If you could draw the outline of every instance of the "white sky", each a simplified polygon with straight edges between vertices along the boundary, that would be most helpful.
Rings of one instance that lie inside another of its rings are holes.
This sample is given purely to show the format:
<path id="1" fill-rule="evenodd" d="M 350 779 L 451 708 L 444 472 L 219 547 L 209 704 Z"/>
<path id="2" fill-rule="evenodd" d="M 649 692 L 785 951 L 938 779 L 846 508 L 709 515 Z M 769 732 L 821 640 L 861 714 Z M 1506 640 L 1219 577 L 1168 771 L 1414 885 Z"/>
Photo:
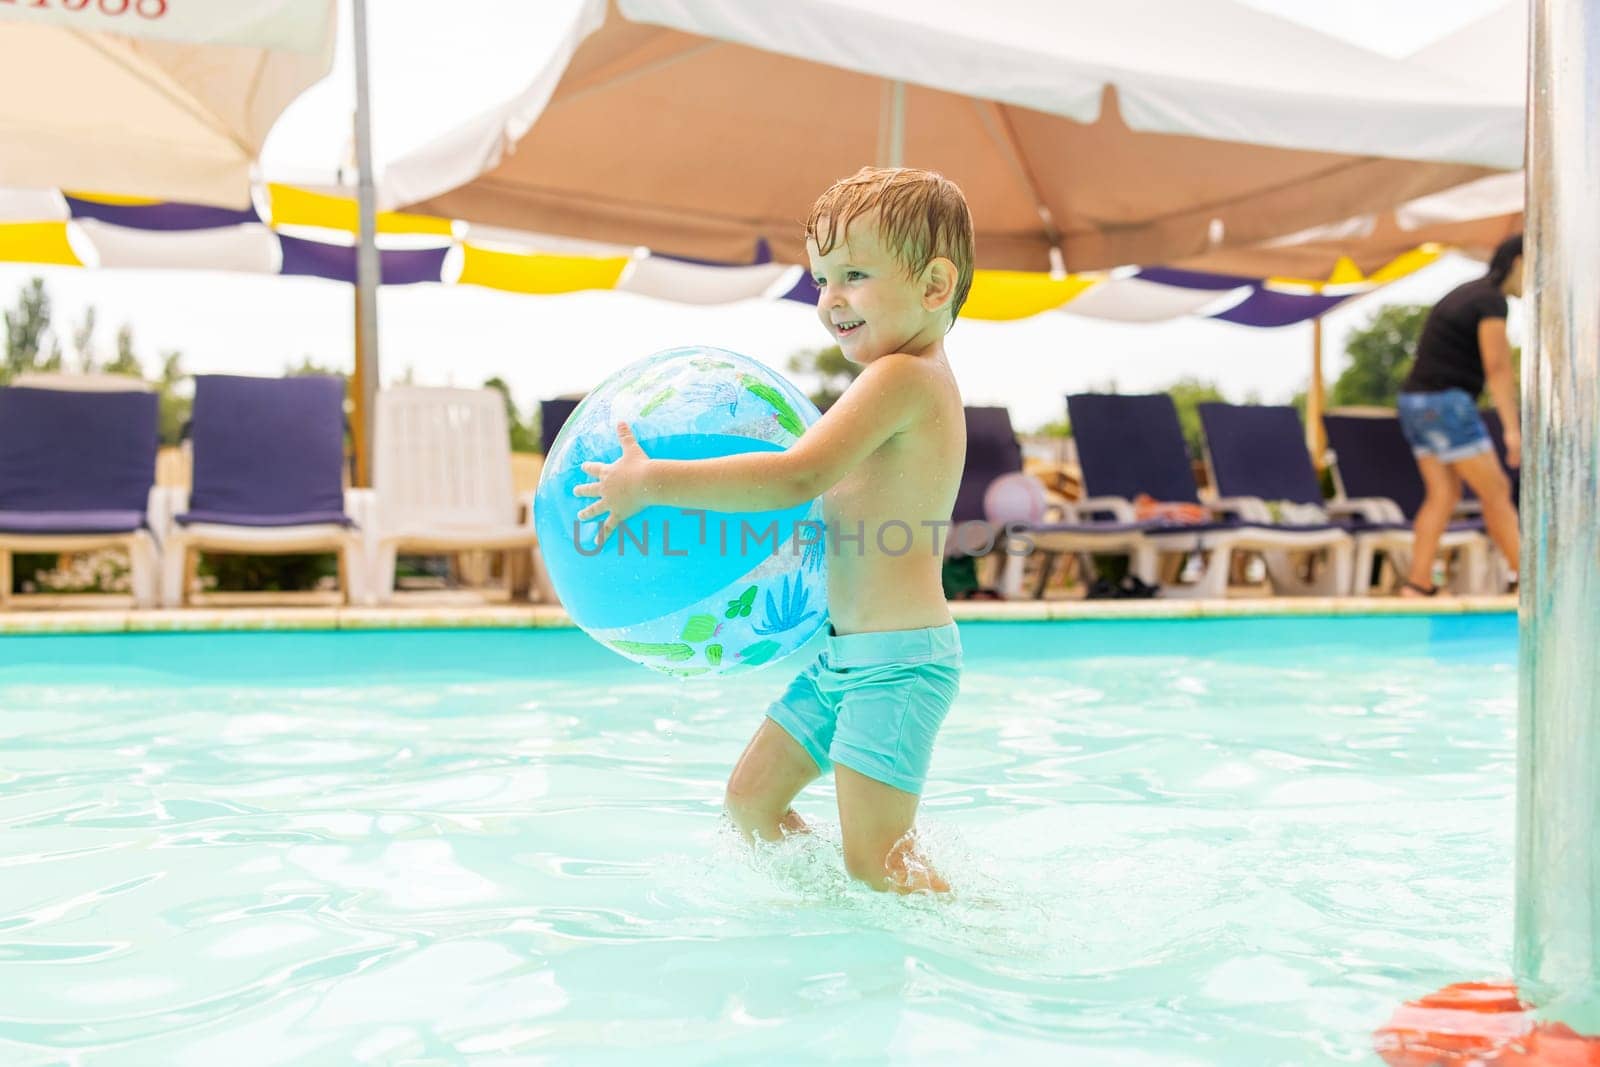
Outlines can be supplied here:
<path id="1" fill-rule="evenodd" d="M 537 297 L 460 285 L 385 288 L 380 294 L 382 374 L 386 382 L 410 371 L 421 384 L 477 385 L 495 373 L 507 379 L 519 404 L 588 388 L 613 370 L 662 348 L 699 343 L 729 348 L 781 367 L 791 352 L 827 342 L 812 309 L 786 302 L 755 301 L 713 308 L 687 307 L 622 293 L 603 292 Z M 1123 391 L 1160 388 L 1187 374 L 1216 380 L 1233 399 L 1286 400 L 1306 384 L 1311 345 L 1310 325 L 1265 331 L 1192 318 L 1159 325 L 1123 325 L 1052 313 L 1012 323 L 961 322 L 947 345 L 969 402 L 1006 404 L 1019 428 L 1033 428 L 1062 414 L 1064 394 L 1114 380 Z M 353 294 L 348 286 L 316 279 L 180 272 L 89 270 L 0 265 L 0 304 L 11 307 L 15 291 L 32 275 L 44 276 L 55 304 L 55 321 L 66 336 L 89 304 L 97 308 L 102 359 L 110 351 L 117 326 L 129 322 L 148 370 L 158 350 L 181 349 L 191 371 L 272 374 L 307 355 L 332 366 L 350 367 Z M 386 0 L 370 4 L 375 151 L 380 165 L 441 133 L 467 100 L 494 100 L 519 88 L 548 34 L 580 0 L 473 0 L 468 18 L 439 19 L 437 0 Z M 1489 12 L 1502 0 L 1242 0 L 1377 51 L 1402 56 Z M 349 156 L 350 66 L 342 54 L 331 75 L 290 107 L 269 141 L 262 161 L 271 176 L 310 182 L 323 178 Z M 1385 302 L 1428 302 L 1483 268 L 1449 257 L 1419 274 L 1333 312 L 1324 319 L 1329 381 L 1341 366 L 1344 335 Z"/>

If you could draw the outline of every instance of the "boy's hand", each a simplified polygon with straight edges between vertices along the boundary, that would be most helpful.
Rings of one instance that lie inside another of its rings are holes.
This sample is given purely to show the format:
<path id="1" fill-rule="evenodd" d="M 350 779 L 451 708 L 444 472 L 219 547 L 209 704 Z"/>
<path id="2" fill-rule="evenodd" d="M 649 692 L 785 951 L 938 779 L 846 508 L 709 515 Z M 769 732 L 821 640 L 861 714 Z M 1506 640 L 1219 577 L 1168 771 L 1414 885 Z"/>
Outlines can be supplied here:
<path id="1" fill-rule="evenodd" d="M 595 502 L 579 511 L 578 520 L 587 520 L 601 514 L 607 514 L 596 540 L 596 547 L 601 547 L 619 525 L 648 505 L 645 475 L 650 461 L 637 442 L 630 426 L 624 422 L 618 422 L 618 434 L 622 447 L 622 456 L 614 463 L 588 462 L 580 467 L 585 474 L 595 477 L 597 481 L 577 486 L 573 491 L 576 496 L 598 498 Z"/>

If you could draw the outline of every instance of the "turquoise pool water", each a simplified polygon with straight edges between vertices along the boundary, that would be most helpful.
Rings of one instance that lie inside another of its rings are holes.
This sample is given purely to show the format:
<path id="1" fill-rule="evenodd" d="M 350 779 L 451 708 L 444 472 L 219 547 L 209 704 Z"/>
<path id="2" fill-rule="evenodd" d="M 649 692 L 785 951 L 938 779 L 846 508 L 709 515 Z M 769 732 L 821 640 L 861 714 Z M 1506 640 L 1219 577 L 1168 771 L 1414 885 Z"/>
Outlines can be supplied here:
<path id="1" fill-rule="evenodd" d="M 722 782 L 765 705 L 800 661 L 730 680 L 659 680 L 568 630 L 0 637 L 0 1063 L 13 1064 L 498 1063 L 1040 1062 L 1106 1065 L 1374 1064 L 1368 1033 L 1402 1000 L 1450 981 L 1504 973 L 1509 962 L 1514 775 L 1515 620 L 1508 616 L 964 625 L 968 665 L 961 698 L 937 750 L 922 822 L 931 853 L 958 889 L 954 899 L 888 899 L 857 889 L 842 876 L 830 787 L 820 782 L 798 805 L 822 832 L 750 856 L 718 829 Z"/>

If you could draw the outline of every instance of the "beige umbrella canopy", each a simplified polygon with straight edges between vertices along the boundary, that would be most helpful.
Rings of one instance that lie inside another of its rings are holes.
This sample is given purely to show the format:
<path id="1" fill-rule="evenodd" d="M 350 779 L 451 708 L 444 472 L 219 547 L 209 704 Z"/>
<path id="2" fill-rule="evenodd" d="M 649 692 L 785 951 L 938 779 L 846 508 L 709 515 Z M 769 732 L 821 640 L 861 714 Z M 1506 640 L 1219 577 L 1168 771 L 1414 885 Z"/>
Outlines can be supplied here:
<path id="1" fill-rule="evenodd" d="M 652 247 L 662 252 L 727 261 L 747 260 L 761 239 L 783 260 L 803 259 L 798 227 L 818 191 L 864 163 L 897 162 L 939 170 L 962 184 L 975 208 L 980 266 L 1018 269 L 1085 269 L 1179 261 L 1383 209 L 1520 164 L 1521 112 L 1442 74 L 1394 62 L 1227 0 L 1194 0 L 1178 5 L 1139 0 L 992 1 L 978 7 L 949 0 L 794 0 L 770 7 L 723 0 L 591 0 L 572 28 L 569 43 L 518 97 L 388 170 L 381 196 L 412 209 L 478 222 Z"/>
<path id="2" fill-rule="evenodd" d="M 274 121 L 297 94 L 325 75 L 331 66 L 336 9 L 334 0 L 254 0 L 224 4 L 139 0 L 134 3 L 47 7 L 0 3 L 0 186 L 62 188 L 238 207 L 249 204 L 251 168 Z"/>
<path id="3" fill-rule="evenodd" d="M 1324 281 L 1352 265 L 1367 276 L 1422 245 L 1435 244 L 1449 247 L 1484 260 L 1503 239 L 1523 231 L 1523 174 L 1507 172 L 1409 202 L 1390 211 L 1359 216 L 1252 246 L 1223 248 L 1171 264 L 1185 269 L 1259 277 L 1279 277 Z"/>

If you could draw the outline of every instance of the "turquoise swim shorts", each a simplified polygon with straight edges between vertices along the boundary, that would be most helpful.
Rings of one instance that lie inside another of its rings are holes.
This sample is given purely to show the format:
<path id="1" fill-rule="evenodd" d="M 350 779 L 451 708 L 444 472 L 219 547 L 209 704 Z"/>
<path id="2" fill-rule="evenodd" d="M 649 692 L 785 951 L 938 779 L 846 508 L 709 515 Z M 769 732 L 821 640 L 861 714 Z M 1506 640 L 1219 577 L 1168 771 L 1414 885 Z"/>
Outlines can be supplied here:
<path id="1" fill-rule="evenodd" d="M 767 716 L 803 746 L 824 774 L 835 762 L 899 790 L 919 795 L 924 785 L 936 735 L 957 694 L 962 659 L 960 639 L 955 624 L 935 628 L 838 635 L 829 630 L 825 647 L 814 662 L 798 675 L 784 694 L 768 709 Z"/>

